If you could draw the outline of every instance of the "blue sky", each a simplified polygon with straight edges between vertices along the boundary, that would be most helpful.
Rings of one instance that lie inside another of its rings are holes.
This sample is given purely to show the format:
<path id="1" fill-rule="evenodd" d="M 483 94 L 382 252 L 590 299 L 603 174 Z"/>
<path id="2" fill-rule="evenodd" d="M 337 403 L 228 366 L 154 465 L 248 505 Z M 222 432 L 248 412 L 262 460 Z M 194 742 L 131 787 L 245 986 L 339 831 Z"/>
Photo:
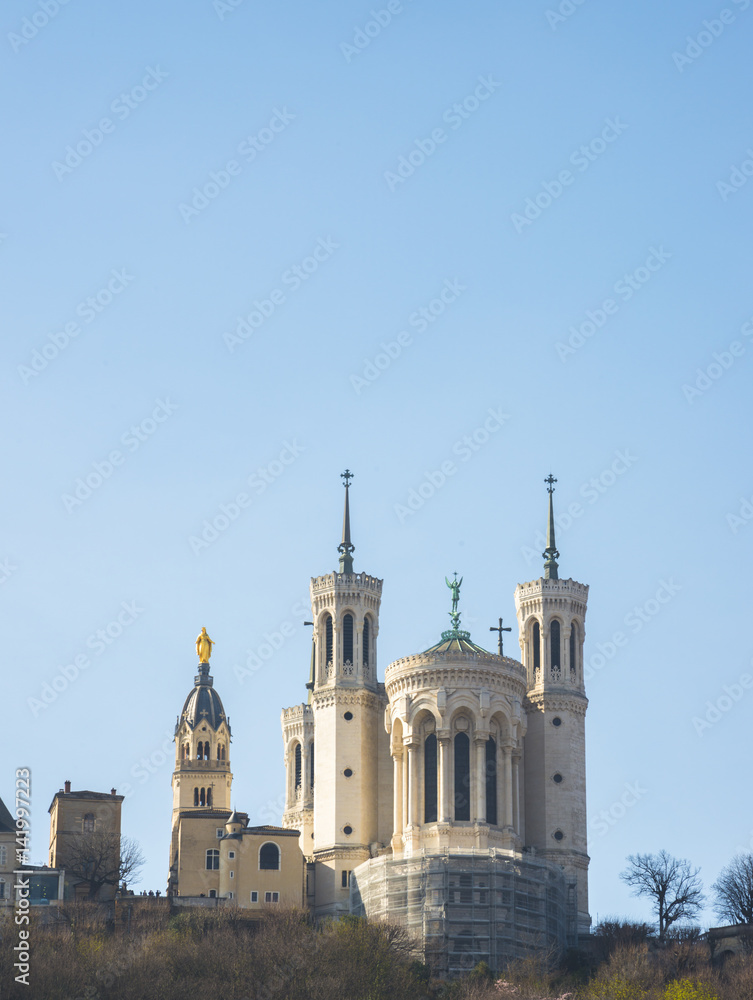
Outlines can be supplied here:
<path id="1" fill-rule="evenodd" d="M 279 711 L 304 697 L 310 638 L 300 623 L 310 577 L 336 567 L 344 467 L 353 468 L 352 513 L 356 568 L 384 578 L 378 668 L 433 643 L 447 618 L 446 574 L 462 574 L 464 621 L 483 645 L 499 615 L 512 622 L 514 585 L 541 575 L 547 473 L 558 476 L 560 573 L 591 585 L 585 657 L 591 666 L 587 723 L 592 915 L 650 916 L 618 880 L 627 854 L 665 849 L 700 866 L 707 885 L 737 850 L 753 848 L 748 739 L 753 702 L 749 602 L 740 581 L 750 566 L 753 525 L 750 418 L 753 119 L 749 99 L 753 4 L 622 5 L 522 3 L 271 4 L 260 1 L 99 5 L 90 0 L 8 0 L 3 9 L 6 156 L 0 246 L 6 303 L 1 376 L 6 415 L 0 597 L 5 612 L 8 769 L 0 793 L 9 801 L 15 765 L 33 767 L 35 859 L 46 857 L 49 800 L 66 778 L 77 788 L 130 787 L 123 824 L 149 857 L 142 886 L 165 889 L 170 827 L 172 758 L 163 752 L 195 672 L 194 638 L 203 624 L 217 643 L 211 668 L 233 725 L 234 799 L 257 822 L 278 821 L 283 778 Z M 90 663 L 44 710 L 30 707 L 61 669 L 83 654 Z M 288 622 L 283 644 L 242 683 L 234 671 Z M 208 545 L 194 539 L 243 492 L 250 501 Z M 119 617 L 126 602 L 134 621 L 100 651 L 87 640 Z"/>

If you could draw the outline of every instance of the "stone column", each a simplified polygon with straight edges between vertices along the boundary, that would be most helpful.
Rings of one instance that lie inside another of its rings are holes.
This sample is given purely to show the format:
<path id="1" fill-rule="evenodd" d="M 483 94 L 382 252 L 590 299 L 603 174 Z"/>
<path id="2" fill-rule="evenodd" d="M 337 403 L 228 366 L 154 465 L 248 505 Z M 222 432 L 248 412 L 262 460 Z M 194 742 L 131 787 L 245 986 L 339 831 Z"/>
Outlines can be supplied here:
<path id="1" fill-rule="evenodd" d="M 450 823 L 450 748 L 451 740 L 449 734 L 438 736 L 439 753 L 438 800 L 438 821 L 442 823 Z"/>
<path id="2" fill-rule="evenodd" d="M 513 806 L 512 783 L 512 754 L 513 744 L 507 743 L 503 746 L 504 758 L 504 827 L 511 827 L 513 823 Z"/>
<path id="3" fill-rule="evenodd" d="M 477 736 L 474 741 L 476 759 L 475 790 L 475 815 L 470 817 L 478 822 L 486 822 L 486 797 L 485 764 L 486 742 L 485 738 Z"/>
<path id="4" fill-rule="evenodd" d="M 402 835 L 403 829 L 403 755 L 400 751 L 393 753 L 393 781 L 394 785 L 393 794 L 393 835 Z"/>
<path id="5" fill-rule="evenodd" d="M 418 741 L 414 736 L 404 737 L 404 745 L 407 751 L 408 789 L 407 827 L 411 828 L 417 825 L 418 820 Z"/>
<path id="6" fill-rule="evenodd" d="M 309 756 L 308 743 L 302 735 L 301 740 L 301 799 L 302 805 L 305 805 L 310 796 L 308 781 Z"/>
<path id="7" fill-rule="evenodd" d="M 512 752 L 512 785 L 513 807 L 513 819 L 512 824 L 516 834 L 520 835 L 520 795 L 519 772 L 519 765 L 521 758 L 521 751 L 516 747 Z"/>

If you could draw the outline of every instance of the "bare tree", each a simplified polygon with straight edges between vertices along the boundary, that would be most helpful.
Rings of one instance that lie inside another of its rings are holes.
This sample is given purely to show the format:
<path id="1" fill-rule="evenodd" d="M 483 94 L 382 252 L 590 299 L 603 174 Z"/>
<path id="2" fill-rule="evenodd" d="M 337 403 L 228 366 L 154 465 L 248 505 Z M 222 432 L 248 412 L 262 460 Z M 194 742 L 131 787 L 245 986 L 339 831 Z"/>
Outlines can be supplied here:
<path id="1" fill-rule="evenodd" d="M 712 887 L 716 897 L 714 907 L 719 918 L 732 923 L 753 924 L 753 854 L 737 854 L 728 865 L 724 867 Z"/>
<path id="2" fill-rule="evenodd" d="M 75 878 L 89 885 L 89 899 L 96 899 L 104 885 L 118 887 L 129 882 L 136 878 L 146 860 L 136 841 L 126 837 L 119 838 L 116 834 L 105 831 L 97 830 L 73 836 L 66 841 L 64 854 L 66 871 Z"/>
<path id="3" fill-rule="evenodd" d="M 656 854 L 632 855 L 628 857 L 628 866 L 619 877 L 634 890 L 633 895 L 652 897 L 658 917 L 659 931 L 659 940 L 663 942 L 670 927 L 679 920 L 695 916 L 700 909 L 704 900 L 701 881 L 699 877 L 700 869 L 693 870 L 688 860 L 674 858 L 663 850 Z"/>

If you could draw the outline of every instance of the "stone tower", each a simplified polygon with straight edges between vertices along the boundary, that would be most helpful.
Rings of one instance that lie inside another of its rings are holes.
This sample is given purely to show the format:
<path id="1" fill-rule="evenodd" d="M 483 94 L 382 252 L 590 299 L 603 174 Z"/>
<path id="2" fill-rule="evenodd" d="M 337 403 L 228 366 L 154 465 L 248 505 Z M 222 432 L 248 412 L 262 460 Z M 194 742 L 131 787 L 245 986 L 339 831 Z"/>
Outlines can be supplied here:
<path id="1" fill-rule="evenodd" d="M 219 868 L 210 867 L 214 859 L 207 860 L 207 851 L 217 848 L 217 831 L 223 828 L 231 809 L 232 778 L 229 749 L 231 730 L 219 695 L 214 687 L 208 661 L 211 645 L 201 644 L 201 635 L 196 645 L 201 659 L 199 669 L 175 727 L 176 760 L 172 779 L 173 793 L 173 817 L 168 891 L 185 895 L 217 895 L 219 890 Z"/>
<path id="2" fill-rule="evenodd" d="M 587 934 L 590 926 L 587 883 L 588 864 L 585 771 L 585 716 L 588 703 L 585 693 L 583 674 L 583 648 L 588 587 L 571 579 L 559 580 L 552 497 L 556 480 L 548 476 L 549 514 L 543 578 L 516 586 L 515 599 L 523 664 L 526 672 L 526 711 L 528 725 L 524 748 L 525 800 L 525 841 L 540 857 L 563 866 L 568 881 L 577 883 L 578 933 Z"/>
<path id="3" fill-rule="evenodd" d="M 348 470 L 342 476 L 346 488 L 342 538 L 338 571 L 311 579 L 313 643 L 308 703 L 282 711 L 286 772 L 286 803 L 282 826 L 300 829 L 303 854 L 314 862 L 315 890 L 308 889 L 317 916 L 349 912 L 349 873 L 389 841 L 392 830 L 392 781 L 388 737 L 383 724 L 387 700 L 383 685 L 377 681 L 377 642 L 382 581 L 364 573 L 354 573 L 350 527 L 349 486 L 352 475 Z"/>

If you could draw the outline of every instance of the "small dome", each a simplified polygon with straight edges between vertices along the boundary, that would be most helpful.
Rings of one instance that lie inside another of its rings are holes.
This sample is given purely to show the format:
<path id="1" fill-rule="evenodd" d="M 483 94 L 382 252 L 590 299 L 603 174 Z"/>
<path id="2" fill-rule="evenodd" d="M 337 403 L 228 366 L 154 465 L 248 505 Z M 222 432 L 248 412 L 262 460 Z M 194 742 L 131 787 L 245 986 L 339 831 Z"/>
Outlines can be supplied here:
<path id="1" fill-rule="evenodd" d="M 195 686 L 188 695 L 186 699 L 176 727 L 176 731 L 184 720 L 193 729 L 200 724 L 205 723 L 216 731 L 224 721 L 230 734 L 229 721 L 226 716 L 220 696 L 213 687 L 213 678 L 209 674 L 208 664 L 200 664 L 199 674 L 195 676 Z"/>
<path id="2" fill-rule="evenodd" d="M 423 652 L 428 653 L 449 653 L 447 652 L 459 653 L 484 654 L 488 656 L 494 655 L 471 641 L 470 633 L 456 629 L 452 629 L 442 633 L 441 641 Z"/>

